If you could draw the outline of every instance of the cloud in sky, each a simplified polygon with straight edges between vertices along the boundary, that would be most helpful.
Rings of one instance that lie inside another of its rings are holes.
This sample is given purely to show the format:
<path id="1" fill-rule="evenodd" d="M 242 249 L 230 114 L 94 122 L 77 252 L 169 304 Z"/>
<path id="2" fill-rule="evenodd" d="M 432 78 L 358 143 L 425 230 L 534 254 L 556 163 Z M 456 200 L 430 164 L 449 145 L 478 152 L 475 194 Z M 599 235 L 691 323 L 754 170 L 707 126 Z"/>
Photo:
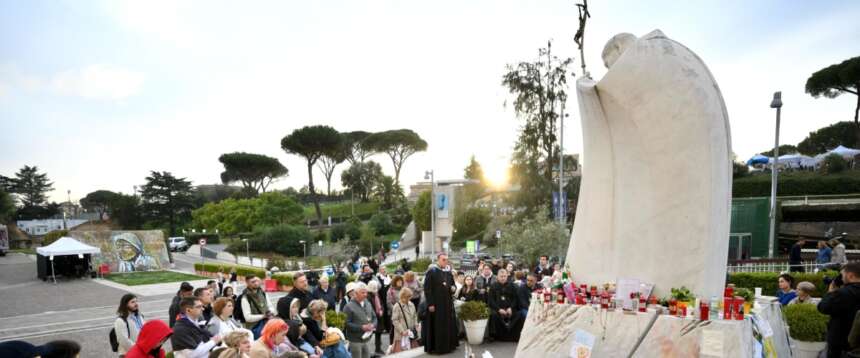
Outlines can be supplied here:
<path id="1" fill-rule="evenodd" d="M 54 76 L 50 81 L 50 88 L 54 91 L 61 94 L 77 96 L 90 99 L 115 100 L 122 99 L 138 93 L 144 82 L 144 74 L 117 67 L 99 64 L 85 67 L 86 68 L 64 71 Z"/>
<path id="2" fill-rule="evenodd" d="M 572 39 L 576 29 L 576 10 L 571 0 L 520 1 L 494 0 L 415 2 L 381 0 L 309 2 L 260 1 L 251 3 L 199 1 L 123 1 L 79 2 L 68 0 L 51 5 L 0 3 L 0 132 L 17 134 L 7 141 L 0 141 L 0 174 L 9 175 L 24 165 L 39 165 L 57 184 L 52 200 L 65 200 L 65 191 L 71 188 L 73 200 L 99 188 L 127 192 L 142 183 L 149 170 L 166 170 L 202 185 L 217 182 L 223 169 L 216 159 L 222 152 L 245 151 L 275 156 L 290 169 L 290 177 L 277 183 L 276 188 L 307 185 L 307 174 L 302 160 L 281 150 L 279 139 L 304 125 L 327 124 L 341 131 L 412 128 L 429 143 L 428 151 L 409 158 L 400 177 L 406 185 L 422 179 L 425 169 L 434 169 L 439 179 L 461 177 L 472 153 L 488 173 L 503 176 L 521 122 L 504 102 L 511 97 L 500 84 L 506 64 L 535 59 L 537 49 L 553 38 L 553 53 L 578 58 Z M 853 98 L 815 99 L 803 93 L 803 84 L 812 71 L 860 54 L 860 22 L 860 5 L 851 2 L 823 1 L 810 8 L 805 4 L 729 0 L 687 3 L 657 0 L 593 2 L 585 53 L 590 72 L 598 79 L 605 74 L 600 55 L 605 41 L 620 31 L 641 36 L 657 28 L 697 53 L 711 69 L 724 94 L 731 122 L 733 149 L 742 160 L 773 145 L 773 112 L 768 106 L 773 91 L 784 90 L 782 143 L 797 143 L 811 130 L 852 117 Z M 565 147 L 570 154 L 580 152 L 582 137 L 575 95 L 566 104 L 571 116 L 565 125 Z M 386 156 L 373 157 L 388 175 L 394 173 Z M 340 188 L 339 174 L 335 173 L 333 187 Z M 571 69 L 579 73 L 579 58 Z M 53 148 L 64 148 L 61 158 Z"/>
<path id="3" fill-rule="evenodd" d="M 104 64 L 95 64 L 81 68 L 65 70 L 52 75 L 42 76 L 22 73 L 17 67 L 7 66 L 0 70 L 0 96 L 4 92 L 10 92 L 14 89 L 18 89 L 28 92 L 36 92 L 78 97 L 96 100 L 120 100 L 137 94 L 141 89 L 145 81 L 145 74 L 117 66 Z"/>

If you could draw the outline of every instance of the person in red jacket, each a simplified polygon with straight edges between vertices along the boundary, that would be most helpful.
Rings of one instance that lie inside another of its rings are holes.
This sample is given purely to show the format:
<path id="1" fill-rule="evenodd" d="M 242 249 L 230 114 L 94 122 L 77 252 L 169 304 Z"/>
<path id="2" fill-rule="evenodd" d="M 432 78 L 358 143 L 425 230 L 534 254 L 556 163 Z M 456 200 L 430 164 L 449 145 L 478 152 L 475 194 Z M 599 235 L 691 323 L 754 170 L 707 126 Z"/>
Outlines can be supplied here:
<path id="1" fill-rule="evenodd" d="M 125 358 L 165 358 L 165 352 L 161 347 L 173 333 L 171 328 L 169 328 L 167 324 L 160 320 L 151 320 L 144 324 L 139 334 L 137 342 L 130 349 L 125 356 Z"/>

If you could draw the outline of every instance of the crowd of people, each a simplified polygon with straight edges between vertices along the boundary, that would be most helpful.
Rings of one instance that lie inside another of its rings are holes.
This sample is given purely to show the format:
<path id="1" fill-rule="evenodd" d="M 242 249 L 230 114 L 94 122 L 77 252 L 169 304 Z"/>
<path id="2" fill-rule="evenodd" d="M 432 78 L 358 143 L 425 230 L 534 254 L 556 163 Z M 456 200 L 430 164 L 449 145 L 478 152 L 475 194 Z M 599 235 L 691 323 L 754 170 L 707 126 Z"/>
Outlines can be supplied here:
<path id="1" fill-rule="evenodd" d="M 838 239 L 833 239 L 826 241 L 818 241 L 815 264 L 815 270 L 833 269 L 838 270 L 840 267 L 848 262 L 846 254 L 846 246 Z M 792 272 L 805 272 L 807 268 L 803 265 L 802 250 L 807 241 L 800 237 L 791 248 L 789 252 L 789 270 Z"/>

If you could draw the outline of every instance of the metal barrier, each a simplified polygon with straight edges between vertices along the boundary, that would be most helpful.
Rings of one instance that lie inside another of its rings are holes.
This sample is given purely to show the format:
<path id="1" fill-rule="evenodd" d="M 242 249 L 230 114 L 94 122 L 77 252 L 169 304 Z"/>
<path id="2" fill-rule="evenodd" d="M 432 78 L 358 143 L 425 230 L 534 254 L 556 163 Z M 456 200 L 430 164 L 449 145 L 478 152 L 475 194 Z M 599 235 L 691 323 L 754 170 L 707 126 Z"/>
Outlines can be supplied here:
<path id="1" fill-rule="evenodd" d="M 820 264 L 813 262 L 804 262 L 799 265 L 789 265 L 788 262 L 756 262 L 754 263 L 746 263 L 738 265 L 727 266 L 727 273 L 733 273 L 742 272 L 746 273 L 753 272 L 786 272 L 790 271 L 790 268 L 797 266 L 802 267 L 804 272 L 817 272 L 826 268 L 836 270 L 839 268 L 830 264 Z"/>

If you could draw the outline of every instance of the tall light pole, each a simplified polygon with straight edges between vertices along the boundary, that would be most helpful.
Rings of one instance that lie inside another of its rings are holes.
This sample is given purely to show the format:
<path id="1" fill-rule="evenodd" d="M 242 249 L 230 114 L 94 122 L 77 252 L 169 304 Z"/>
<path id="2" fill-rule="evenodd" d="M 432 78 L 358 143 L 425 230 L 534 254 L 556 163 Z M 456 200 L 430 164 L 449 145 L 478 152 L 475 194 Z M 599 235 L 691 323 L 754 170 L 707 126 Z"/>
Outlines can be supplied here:
<path id="1" fill-rule="evenodd" d="M 561 104 L 561 113 L 559 127 L 560 131 L 559 138 L 559 180 L 558 203 L 559 221 L 560 225 L 564 225 L 566 213 L 564 211 L 566 199 L 566 195 L 564 195 L 563 181 L 564 169 L 563 161 L 564 159 L 564 124 L 565 112 L 564 114 L 565 105 L 563 100 Z"/>
<path id="2" fill-rule="evenodd" d="M 248 239 L 242 239 L 242 241 L 244 241 L 246 245 L 246 254 L 249 260 L 249 265 L 253 267 L 253 263 L 249 253 L 249 246 Z"/>
<path id="3" fill-rule="evenodd" d="M 774 93 L 770 107 L 776 109 L 775 143 L 773 152 L 772 177 L 770 212 L 770 228 L 768 253 L 770 258 L 774 258 L 774 250 L 776 234 L 776 201 L 778 179 L 779 137 L 780 120 L 782 103 L 781 98 L 781 90 Z"/>
<path id="4" fill-rule="evenodd" d="M 425 172 L 425 180 L 431 180 L 431 237 L 431 258 L 435 256 L 436 226 L 435 220 L 436 216 L 435 209 L 436 205 L 435 192 L 435 184 L 434 171 L 430 170 Z"/>

